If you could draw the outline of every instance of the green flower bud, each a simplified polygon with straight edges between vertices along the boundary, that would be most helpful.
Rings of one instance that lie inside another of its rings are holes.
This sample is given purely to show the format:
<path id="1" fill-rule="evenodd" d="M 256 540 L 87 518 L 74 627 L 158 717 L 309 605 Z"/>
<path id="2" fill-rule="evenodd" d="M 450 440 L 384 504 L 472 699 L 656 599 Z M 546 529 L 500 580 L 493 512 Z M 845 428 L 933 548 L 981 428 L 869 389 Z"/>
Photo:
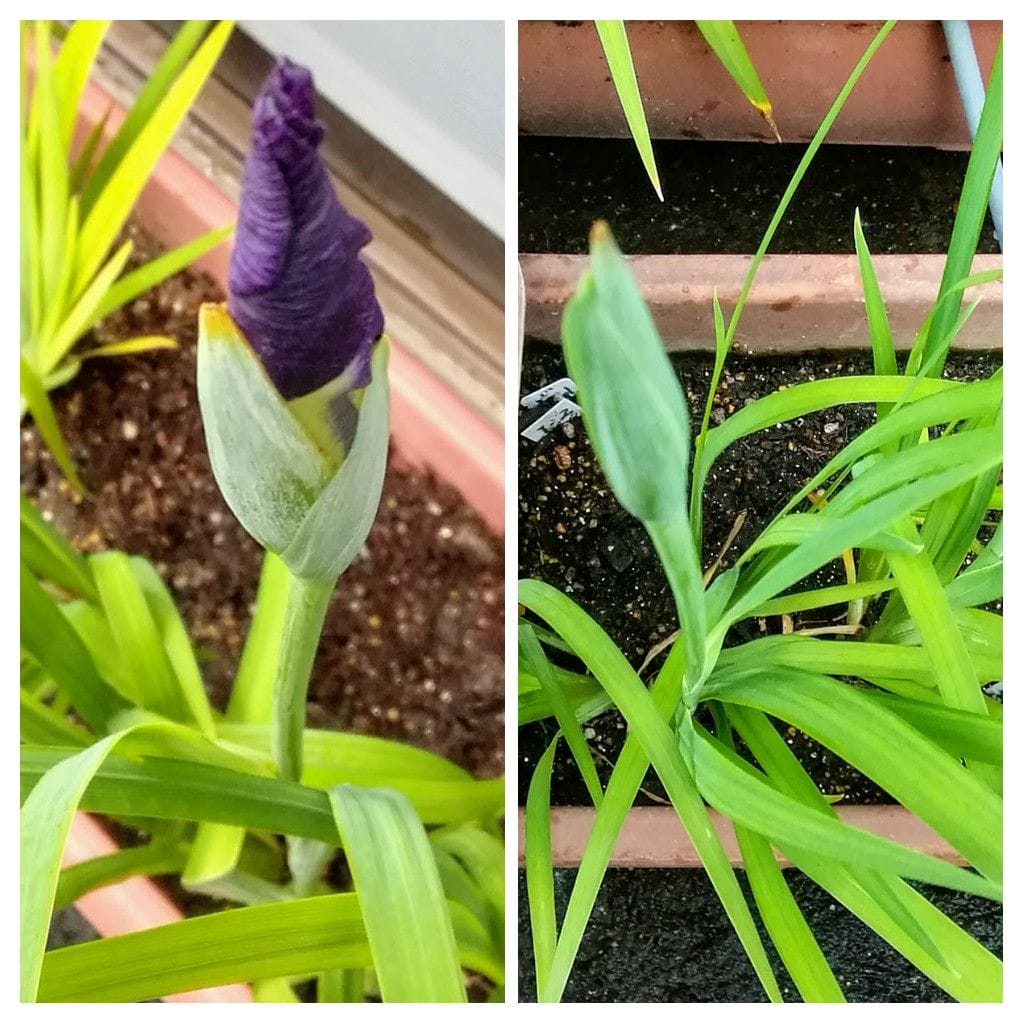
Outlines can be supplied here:
<path id="1" fill-rule="evenodd" d="M 627 264 L 604 222 L 595 223 L 590 240 L 590 270 L 584 274 L 563 316 L 562 333 L 566 365 L 576 385 L 585 425 L 603 470 L 620 504 L 644 522 L 663 522 L 680 516 L 686 508 L 690 439 L 689 414 L 682 391 L 648 309 Z"/>
<path id="2" fill-rule="evenodd" d="M 369 386 L 353 389 L 345 372 L 313 393 L 288 402 L 277 390 L 263 364 L 222 304 L 205 304 L 199 314 L 198 393 L 212 469 L 223 496 L 240 523 L 261 545 L 279 555 L 293 574 L 306 579 L 333 580 L 350 564 L 366 539 L 377 511 L 386 467 L 389 436 L 389 409 L 387 377 L 388 340 L 383 336 L 373 350 Z"/>

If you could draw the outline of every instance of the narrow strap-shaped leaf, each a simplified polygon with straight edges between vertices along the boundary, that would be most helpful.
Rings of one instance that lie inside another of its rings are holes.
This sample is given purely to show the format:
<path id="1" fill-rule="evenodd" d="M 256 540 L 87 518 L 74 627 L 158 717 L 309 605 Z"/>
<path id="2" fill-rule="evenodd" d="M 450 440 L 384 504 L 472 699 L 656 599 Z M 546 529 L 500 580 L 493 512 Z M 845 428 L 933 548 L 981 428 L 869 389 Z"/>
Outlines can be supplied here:
<path id="1" fill-rule="evenodd" d="M 899 372 L 891 330 L 886 309 L 863 230 L 858 208 L 854 218 L 854 237 L 865 302 L 865 309 L 872 349 L 874 372 L 882 376 L 895 376 Z M 880 403 L 876 408 L 877 419 L 882 421 L 891 407 Z"/>
<path id="2" fill-rule="evenodd" d="M 192 718 L 203 734 L 212 739 L 215 735 L 213 711 L 203 683 L 202 675 L 185 626 L 177 607 L 165 584 L 151 563 L 141 557 L 131 557 L 130 567 L 143 593 L 176 680 L 179 692 Z"/>
<path id="3" fill-rule="evenodd" d="M 999 1001 L 1001 990 L 1001 963 L 987 950 L 903 880 L 856 866 L 848 866 L 784 846 L 783 853 L 805 873 L 834 896 L 941 988 L 960 1001 Z M 760 712 L 734 705 L 728 708 L 728 716 L 776 786 L 825 815 L 835 816 L 835 809 L 830 806 L 766 716 Z"/>
<path id="4" fill-rule="evenodd" d="M 999 888 L 983 877 L 885 838 L 817 813 L 805 807 L 801 802 L 774 789 L 761 774 L 744 763 L 698 727 L 694 731 L 694 756 L 698 783 L 706 799 L 723 813 L 772 841 L 798 847 L 811 853 L 873 868 L 880 871 L 992 898 L 998 898 Z"/>
<path id="5" fill-rule="evenodd" d="M 543 652 L 530 623 L 521 622 L 519 626 L 519 647 L 520 653 L 539 682 L 553 711 L 572 754 L 595 807 L 599 807 L 603 794 L 592 755 L 582 731 L 565 696 L 561 690 L 551 671 L 551 667 Z"/>
<path id="6" fill-rule="evenodd" d="M 142 125 L 123 154 L 110 158 L 114 168 L 108 173 L 105 164 L 110 153 L 109 149 L 86 187 L 83 197 L 83 224 L 73 294 L 79 294 L 93 277 L 101 261 L 112 244 L 163 151 L 207 78 L 227 41 L 233 23 L 225 21 L 214 27 L 172 83 L 156 84 L 158 102 L 140 118 Z M 151 85 L 158 76 L 150 78 Z"/>
<path id="7" fill-rule="evenodd" d="M 618 20 L 596 20 L 595 24 L 615 89 L 629 128 L 646 171 L 659 200 L 664 200 L 642 100 L 640 94 L 624 21 Z"/>
<path id="8" fill-rule="evenodd" d="M 48 580 L 73 594 L 92 600 L 97 600 L 97 593 L 87 561 L 68 541 L 63 535 L 44 519 L 42 514 L 25 494 L 20 493 L 20 558 L 33 573 Z"/>
<path id="9" fill-rule="evenodd" d="M 77 19 L 67 32 L 54 65 L 54 75 L 61 125 L 60 139 L 65 153 L 70 152 L 81 94 L 90 73 L 97 54 L 111 22 L 107 20 Z"/>
<path id="10" fill-rule="evenodd" d="M 26 690 L 23 683 L 19 693 L 19 723 L 21 740 L 32 744 L 80 747 L 88 746 L 96 738 L 88 730 L 78 725 L 43 701 L 33 693 Z"/>
<path id="11" fill-rule="evenodd" d="M 104 733 L 114 716 L 130 706 L 100 676 L 89 653 L 56 604 L 23 564 L 20 571 L 21 628 L 21 645 L 48 673 L 67 697 L 78 714 L 97 733 Z"/>
<path id="12" fill-rule="evenodd" d="M 696 24 L 707 42 L 749 102 L 759 111 L 771 128 L 777 139 L 781 141 L 774 119 L 772 105 L 734 22 L 726 20 L 697 20 Z"/>
<path id="13" fill-rule="evenodd" d="M 95 317 L 97 321 L 125 305 L 158 283 L 170 277 L 214 248 L 229 236 L 234 229 L 234 223 L 212 230 L 190 241 L 167 252 L 124 275 L 109 288 L 96 310 Z"/>
<path id="14" fill-rule="evenodd" d="M 20 358 L 20 385 L 21 395 L 47 447 L 57 462 L 64 475 L 80 494 L 88 493 L 80 478 L 60 429 L 53 407 L 37 371 L 22 354 Z"/>
<path id="15" fill-rule="evenodd" d="M 162 630 L 171 627 L 169 622 L 158 622 L 137 576 L 131 558 L 122 552 L 108 551 L 91 556 L 90 562 L 104 614 L 110 627 L 113 639 L 136 690 L 134 697 L 140 706 L 179 722 L 196 722 L 193 709 L 182 688 L 165 648 Z"/>
<path id="16" fill-rule="evenodd" d="M 421 823 L 406 799 L 396 791 L 343 785 L 331 790 L 330 800 L 362 910 L 382 997 L 387 1002 L 465 1002 L 466 997 L 452 923 L 430 846 Z"/>
<path id="17" fill-rule="evenodd" d="M 82 335 L 98 321 L 96 310 L 101 300 L 123 269 L 131 253 L 133 244 L 130 240 L 123 243 L 76 297 L 73 305 L 53 335 L 47 340 L 43 357 L 43 364 L 48 372 L 57 367 Z"/>
<path id="18" fill-rule="evenodd" d="M 519 601 L 544 620 L 569 643 L 613 699 L 639 740 L 667 791 L 675 809 L 692 840 L 725 909 L 769 998 L 781 1002 L 781 995 L 745 898 L 674 737 L 649 693 L 624 657 L 594 620 L 567 597 L 548 585 L 536 580 L 523 580 L 519 586 Z"/>
<path id="19" fill-rule="evenodd" d="M 783 194 L 763 235 L 743 282 L 726 331 L 725 344 L 727 348 L 732 345 L 750 292 L 763 259 L 804 176 L 859 79 L 875 54 L 895 25 L 895 21 L 889 20 L 882 25 L 849 75 L 815 133 Z M 699 550 L 702 542 L 702 515 L 703 487 L 709 464 L 702 457 L 702 452 L 699 448 L 695 454 L 695 462 L 690 500 L 690 513 L 692 530 Z"/>
<path id="20" fill-rule="evenodd" d="M 38 1000 L 49 1002 L 134 1002 L 215 985 L 311 973 L 330 968 L 370 966 L 371 958 L 357 894 L 347 893 L 268 904 L 208 914 L 163 926 L 55 950 L 45 955 Z"/>
<path id="21" fill-rule="evenodd" d="M 932 561 L 925 551 L 918 553 L 890 552 L 887 557 L 904 603 L 920 635 L 922 643 L 932 662 L 934 674 L 940 694 L 947 705 L 981 714 L 986 714 L 984 698 L 978 685 L 974 666 L 961 636 L 947 598 Z M 896 526 L 905 537 L 917 539 L 919 533 L 909 517 Z"/>
<path id="22" fill-rule="evenodd" d="M 66 234 L 67 206 L 69 198 L 67 153 L 62 144 L 62 134 L 51 45 L 49 22 L 37 21 L 35 30 L 36 55 L 34 92 L 38 96 L 40 220 L 42 291 L 44 304 L 53 298 L 59 278 Z"/>
<path id="23" fill-rule="evenodd" d="M 88 892 L 131 877 L 179 873 L 185 861 L 188 847 L 183 843 L 173 843 L 154 841 L 146 845 L 126 848 L 107 855 L 91 858 L 64 869 L 60 873 L 54 903 L 54 910 L 71 905 Z"/>
<path id="24" fill-rule="evenodd" d="M 787 883 L 769 842 L 765 837 L 734 820 L 733 825 L 750 887 L 762 919 L 771 939 L 804 1000 L 808 1002 L 845 1002 L 845 998 L 832 970 Z M 732 729 L 724 715 L 715 713 L 718 738 L 729 750 L 733 749 Z"/>
<path id="25" fill-rule="evenodd" d="M 962 289 L 951 285 L 964 279 L 970 272 L 988 205 L 990 191 L 1003 143 L 1003 74 L 1002 43 L 1001 39 L 993 63 L 985 100 L 970 156 L 938 292 L 940 297 L 924 346 L 923 361 L 930 366 L 929 373 L 936 377 L 941 375 L 952 329 L 957 317 L 963 294 Z"/>
<path id="26" fill-rule="evenodd" d="M 86 182 L 83 192 L 83 208 L 88 211 L 103 191 L 113 173 L 132 145 L 149 122 L 174 81 L 198 46 L 209 26 L 209 21 L 193 20 L 185 23 L 175 35 L 148 77 L 114 137 L 106 148 L 99 164 Z"/>
<path id="27" fill-rule="evenodd" d="M 22 878 L 20 926 L 20 997 L 23 1002 L 35 1002 L 60 867 L 60 859 L 74 813 L 91 778 L 108 754 L 126 734 L 122 732 L 108 736 L 58 765 L 42 779 L 29 796 L 22 809 L 20 832 L 20 862 L 31 868 Z"/>
<path id="28" fill-rule="evenodd" d="M 119 341 L 98 345 L 76 353 L 76 357 L 82 361 L 94 358 L 107 358 L 152 351 L 174 349 L 178 347 L 176 339 L 166 335 L 145 335 Z"/>
<path id="29" fill-rule="evenodd" d="M 761 672 L 735 677 L 713 695 L 724 701 L 754 707 L 783 719 L 813 737 L 879 784 L 887 792 L 940 833 L 987 877 L 1000 884 L 1002 876 L 1002 801 L 965 767 L 887 708 L 865 697 L 854 686 L 818 676 L 764 665 Z M 940 792 L 935 790 L 935 779 L 945 780 Z"/>
<path id="30" fill-rule="evenodd" d="M 21 898 L 21 997 L 23 1001 L 35 1001 L 49 921 L 58 882 L 61 856 L 73 817 L 91 781 L 115 747 L 123 743 L 135 750 L 164 749 L 191 754 L 195 759 L 234 768 L 243 760 L 205 740 L 193 730 L 171 723 L 140 723 L 112 734 L 52 766 L 39 780 L 25 800 L 21 810 L 20 847 L 21 864 L 32 866 L 22 879 Z"/>
<path id="31" fill-rule="evenodd" d="M 538 1003 L 542 1001 L 547 990 L 551 966 L 555 953 L 557 937 L 550 821 L 551 772 L 559 737 L 555 736 L 534 768 L 528 791 L 525 816 L 525 867 Z"/>

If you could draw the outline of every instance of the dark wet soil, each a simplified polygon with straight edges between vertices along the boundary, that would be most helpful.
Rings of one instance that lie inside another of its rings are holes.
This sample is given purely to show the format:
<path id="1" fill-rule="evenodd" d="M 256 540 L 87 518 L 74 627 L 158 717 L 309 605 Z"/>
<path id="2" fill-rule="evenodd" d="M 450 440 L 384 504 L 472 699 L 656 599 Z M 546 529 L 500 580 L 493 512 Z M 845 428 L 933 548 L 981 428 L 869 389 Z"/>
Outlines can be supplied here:
<path id="1" fill-rule="evenodd" d="M 620 508 L 601 473 L 579 418 L 563 425 L 539 444 L 519 437 L 519 575 L 542 579 L 568 594 L 599 622 L 635 667 L 639 667 L 651 649 L 676 629 L 676 613 L 668 585 L 643 526 Z M 705 492 L 703 567 L 713 563 L 741 515 L 744 521 L 721 563 L 726 569 L 796 491 L 855 435 L 875 421 L 872 406 L 858 405 L 831 409 L 765 430 L 730 447 L 714 465 Z M 711 416 L 713 425 L 756 398 L 811 379 L 871 372 L 870 352 L 822 352 L 767 359 L 733 354 L 727 361 Z M 787 741 L 826 793 L 841 794 L 848 803 L 892 803 L 885 793 L 830 752 L 793 729 L 785 729 Z M 625 722 L 617 711 L 608 711 L 584 727 L 604 783 L 625 741 Z M 693 432 L 697 432 L 714 361 L 702 354 L 676 354 L 671 357 L 689 402 Z M 530 339 L 524 350 L 521 395 L 566 375 L 560 347 Z M 519 730 L 519 801 L 523 805 L 534 766 L 556 731 L 551 721 L 531 724 Z M 565 746 L 560 744 L 552 784 L 553 804 L 589 804 L 585 787 Z M 1001 354 L 953 352 L 945 375 L 959 379 L 986 377 L 1001 364 Z M 730 645 L 782 630 L 780 618 L 741 623 L 728 639 Z M 794 619 L 794 629 L 831 626 L 846 610 L 841 607 Z M 638 803 L 662 802 L 666 795 L 653 771 L 649 773 Z M 838 584 L 845 579 L 839 561 L 811 577 L 815 586 Z M 520 410 L 521 429 L 538 416 L 538 410 Z"/>
<path id="2" fill-rule="evenodd" d="M 592 221 L 602 218 L 612 224 L 618 244 L 625 253 L 689 253 L 752 254 L 805 150 L 805 145 L 654 140 L 654 148 L 666 202 L 657 200 L 631 140 L 534 137 L 519 138 L 519 252 L 584 253 Z M 859 207 L 867 241 L 873 253 L 929 253 L 946 252 L 969 154 L 923 148 L 824 145 L 814 159 L 771 246 L 772 253 L 853 253 L 853 211 Z M 987 216 L 978 252 L 999 252 Z"/>
<path id="3" fill-rule="evenodd" d="M 62 429 L 93 500 L 82 501 L 73 494 L 30 424 L 21 425 L 21 484 L 50 518 L 83 552 L 117 548 L 152 559 L 179 604 L 197 651 L 212 700 L 223 707 L 250 619 L 262 552 L 240 528 L 220 496 L 209 467 L 195 390 L 196 313 L 200 302 L 222 298 L 212 281 L 185 271 L 107 320 L 95 334 L 105 342 L 148 333 L 169 333 L 177 338 L 181 349 L 125 358 L 88 360 L 76 379 L 53 395 Z M 503 546 L 453 488 L 425 472 L 405 470 L 391 461 L 379 514 L 365 547 L 340 582 L 330 606 L 310 689 L 308 723 L 404 740 L 443 754 L 482 776 L 497 776 L 503 771 Z M 135 231 L 138 255 L 154 254 L 154 243 Z"/>
<path id="4" fill-rule="evenodd" d="M 566 1002 L 763 1002 L 766 998 L 704 871 L 610 869 L 606 875 L 565 992 Z M 796 870 L 786 870 L 786 878 L 847 999 L 852 1002 L 948 1002 L 950 998 L 828 894 Z M 998 957 L 1002 955 L 1002 907 L 996 902 L 924 885 L 915 887 Z M 520 1002 L 537 1001 L 524 873 L 519 876 Z M 555 871 L 555 898 L 559 921 L 564 912 L 576 871 L 563 869 Z M 798 994 L 762 930 L 762 936 L 786 1001 L 799 1001 Z M 741 885 L 747 893 L 745 872 L 737 871 Z"/>

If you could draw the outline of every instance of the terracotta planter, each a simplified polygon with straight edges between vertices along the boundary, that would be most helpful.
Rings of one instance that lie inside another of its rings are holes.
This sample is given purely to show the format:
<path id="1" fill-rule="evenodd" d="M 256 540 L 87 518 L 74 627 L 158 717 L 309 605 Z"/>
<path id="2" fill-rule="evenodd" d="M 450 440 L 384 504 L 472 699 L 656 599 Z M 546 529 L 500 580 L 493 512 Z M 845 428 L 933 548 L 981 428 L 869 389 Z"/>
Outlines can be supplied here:
<path id="1" fill-rule="evenodd" d="M 701 862 L 673 807 L 633 807 L 620 833 L 610 861 L 610 867 L 643 868 L 700 868 Z M 966 863 L 959 853 L 928 826 L 900 806 L 877 806 L 839 805 L 837 810 L 842 821 L 939 858 L 961 865 Z M 553 863 L 557 867 L 575 867 L 579 865 L 593 824 L 594 810 L 588 807 L 553 807 L 551 813 L 551 832 Z M 731 821 L 713 810 L 709 815 L 731 863 L 741 867 L 742 861 Z M 522 867 L 525 860 L 524 813 L 521 808 L 519 815 L 519 862 Z M 789 863 L 776 852 L 780 864 L 787 867 Z"/>
<path id="2" fill-rule="evenodd" d="M 853 255 L 769 255 L 763 260 L 735 340 L 742 350 L 765 353 L 832 348 L 861 348 L 870 345 L 857 258 Z M 668 349 L 713 351 L 712 294 L 716 287 L 726 318 L 732 310 L 750 263 L 749 256 L 717 255 L 643 255 L 627 257 Z M 897 347 L 907 349 L 938 292 L 944 261 L 942 255 L 877 255 L 873 258 Z M 519 257 L 526 285 L 525 334 L 558 344 L 563 307 L 575 290 L 588 257 L 559 254 L 526 254 Z M 985 297 L 955 341 L 958 348 L 993 349 L 1002 348 L 1002 282 L 992 282 L 968 293 L 968 302 L 979 294 Z M 975 272 L 1002 267 L 1000 255 L 977 255 L 972 268 Z"/>
<path id="3" fill-rule="evenodd" d="M 968 149 L 969 138 L 940 22 L 908 21 L 898 24 L 870 64 L 830 134 L 830 142 L 929 146 Z M 775 137 L 732 82 L 692 21 L 628 22 L 627 31 L 650 129 L 653 137 L 729 140 L 770 140 Z M 523 21 L 519 26 L 519 130 L 525 134 L 617 137 L 629 134 L 592 23 Z M 832 21 L 739 21 L 739 29 L 771 101 L 784 142 L 808 141 L 881 22 Z M 988 75 L 1002 27 L 1000 21 L 970 23 L 983 74 Z"/>
<path id="4" fill-rule="evenodd" d="M 396 455 L 407 464 L 427 467 L 456 487 L 495 532 L 504 532 L 502 435 L 432 373 L 414 354 L 403 348 L 400 336 L 394 340 L 389 374 L 392 394 L 392 439 Z M 190 163 L 170 149 L 157 166 L 136 207 L 135 215 L 164 246 L 175 246 L 236 218 L 235 205 Z M 154 883 L 141 877 L 91 892 L 75 905 L 100 935 L 112 935 L 166 924 L 182 918 L 181 912 Z M 77 814 L 64 853 L 65 865 L 100 856 L 117 849 L 112 839 L 91 814 Z M 79 129 L 85 134 L 111 109 L 106 133 L 113 134 L 125 113 L 104 90 L 89 82 L 81 100 Z M 253 994 L 247 985 L 231 985 L 167 997 L 174 1001 L 251 1002 Z M 208 254 L 197 266 L 226 288 L 229 248 L 225 244 Z"/>

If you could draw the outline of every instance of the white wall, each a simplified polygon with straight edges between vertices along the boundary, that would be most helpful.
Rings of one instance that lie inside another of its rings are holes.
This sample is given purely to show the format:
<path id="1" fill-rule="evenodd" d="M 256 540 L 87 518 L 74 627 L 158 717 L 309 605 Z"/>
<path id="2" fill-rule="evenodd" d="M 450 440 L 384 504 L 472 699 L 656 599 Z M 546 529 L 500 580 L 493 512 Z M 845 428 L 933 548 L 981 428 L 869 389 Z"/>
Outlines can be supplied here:
<path id="1" fill-rule="evenodd" d="M 501 238 L 504 234 L 504 24 L 499 21 L 241 21 L 240 27 L 271 52 L 288 56 L 313 70 L 319 92 Z"/>

